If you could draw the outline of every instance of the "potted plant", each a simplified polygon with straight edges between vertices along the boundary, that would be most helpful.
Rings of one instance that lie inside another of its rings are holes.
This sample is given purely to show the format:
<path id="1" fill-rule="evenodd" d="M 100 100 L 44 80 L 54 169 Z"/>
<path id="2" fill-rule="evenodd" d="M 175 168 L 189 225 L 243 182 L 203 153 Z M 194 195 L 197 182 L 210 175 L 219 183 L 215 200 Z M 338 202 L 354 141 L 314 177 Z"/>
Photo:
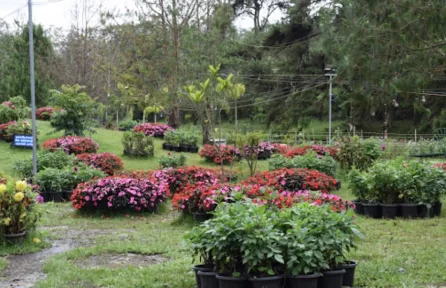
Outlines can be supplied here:
<path id="1" fill-rule="evenodd" d="M 174 133 L 176 133 L 172 130 L 170 131 L 168 131 L 165 133 L 163 147 L 164 150 L 172 151 L 173 150 L 172 141 L 173 143 Z"/>
<path id="2" fill-rule="evenodd" d="M 187 132 L 179 131 L 177 131 L 178 139 L 180 150 L 179 152 L 189 152 L 189 144 L 188 146 L 187 141 L 188 134 Z"/>
<path id="3" fill-rule="evenodd" d="M 175 132 L 174 134 L 173 132 L 172 147 L 173 151 L 177 152 L 181 152 L 180 144 L 181 140 L 181 134 L 177 132 Z"/>
<path id="4" fill-rule="evenodd" d="M 416 178 L 422 177 L 422 172 L 425 166 L 415 161 L 409 161 L 408 163 L 404 163 L 398 159 L 393 161 L 399 162 L 399 168 L 403 177 L 404 185 L 401 185 L 401 189 L 399 197 L 404 202 L 400 204 L 401 216 L 404 218 L 418 218 L 418 211 L 419 201 L 421 201 L 421 193 L 420 193 L 423 188 L 420 186 L 424 186 L 424 180 Z"/>
<path id="5" fill-rule="evenodd" d="M 441 210 L 441 198 L 443 194 L 446 189 L 446 175 L 445 170 L 427 166 L 422 170 L 423 173 L 422 177 L 417 178 L 418 181 L 423 181 L 419 185 L 421 189 L 420 203 L 419 210 L 419 216 L 423 218 L 428 217 L 440 216 Z"/>
<path id="6" fill-rule="evenodd" d="M 369 191 L 366 181 L 366 174 L 362 173 L 354 166 L 348 175 L 348 185 L 353 195 L 357 198 L 352 201 L 355 205 L 355 213 L 360 215 L 364 215 L 364 206 L 362 205 L 366 203 L 366 196 Z"/>
<path id="7" fill-rule="evenodd" d="M 7 179 L 6 183 L 0 184 L 0 228 L 6 241 L 13 244 L 19 244 L 23 243 L 24 238 L 27 232 L 35 228 L 36 223 L 40 216 L 40 214 L 35 204 L 41 203 L 43 200 L 39 194 L 32 192 L 32 187 L 24 181 L 20 181 L 14 182 Z"/>
<path id="8" fill-rule="evenodd" d="M 54 168 L 47 168 L 47 169 L 39 171 L 36 176 L 36 182 L 40 187 L 42 191 L 42 195 L 44 198 L 45 202 L 53 201 L 56 202 L 63 202 L 63 197 L 62 193 L 66 187 L 67 183 L 67 178 L 63 177 L 70 174 L 61 172 L 61 170 Z M 62 174 L 67 174 L 63 176 Z"/>
<path id="9" fill-rule="evenodd" d="M 199 138 L 197 134 L 189 133 L 188 135 L 187 142 L 189 146 L 189 152 L 194 153 L 198 153 L 199 148 L 198 146 L 198 142 Z"/>

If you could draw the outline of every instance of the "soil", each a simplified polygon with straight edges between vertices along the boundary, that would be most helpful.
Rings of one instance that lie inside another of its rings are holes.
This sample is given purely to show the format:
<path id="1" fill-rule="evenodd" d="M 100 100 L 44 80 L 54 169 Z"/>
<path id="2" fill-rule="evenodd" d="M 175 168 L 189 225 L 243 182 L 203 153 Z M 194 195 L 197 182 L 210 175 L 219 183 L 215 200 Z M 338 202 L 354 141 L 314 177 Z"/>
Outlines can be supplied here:
<path id="1" fill-rule="evenodd" d="M 119 234 L 119 237 L 126 238 L 128 234 L 135 231 L 130 229 L 117 231 L 114 229 L 86 229 L 86 230 L 70 228 L 66 226 L 53 227 L 44 228 L 42 229 L 50 232 L 57 239 L 52 241 L 52 247 L 36 253 L 21 255 L 11 255 L 7 257 L 8 265 L 5 270 L 0 272 L 0 287 L 5 287 L 24 288 L 33 287 L 37 281 L 44 279 L 46 276 L 43 270 L 43 264 L 46 259 L 57 254 L 79 247 L 87 247 L 95 245 L 95 237 Z M 148 260 L 144 260 L 143 263 Z"/>
<path id="2" fill-rule="evenodd" d="M 124 254 L 103 254 L 91 256 L 85 259 L 79 259 L 74 262 L 78 265 L 82 267 L 97 268 L 105 268 L 114 269 L 126 266 L 142 267 L 162 263 L 170 259 L 159 254 L 149 255 L 138 254 L 130 253 Z"/>

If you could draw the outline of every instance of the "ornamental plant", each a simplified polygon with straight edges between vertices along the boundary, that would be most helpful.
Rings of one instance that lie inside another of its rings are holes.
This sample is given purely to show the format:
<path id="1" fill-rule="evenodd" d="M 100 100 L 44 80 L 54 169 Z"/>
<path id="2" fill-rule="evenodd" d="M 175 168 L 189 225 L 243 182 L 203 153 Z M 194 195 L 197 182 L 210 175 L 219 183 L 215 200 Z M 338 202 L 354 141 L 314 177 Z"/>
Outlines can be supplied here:
<path id="1" fill-rule="evenodd" d="M 28 115 L 30 110 L 27 106 L 26 102 L 24 98 L 20 96 L 17 96 L 10 99 L 0 104 L 0 124 L 3 124 L 14 121 L 18 121 L 22 119 L 25 119 Z"/>
<path id="2" fill-rule="evenodd" d="M 185 166 L 187 158 L 185 154 L 183 153 L 178 154 L 180 155 L 174 155 L 172 156 L 169 152 L 167 156 L 164 156 L 164 155 L 159 158 L 159 163 L 161 168 L 176 168 L 181 166 Z"/>
<path id="3" fill-rule="evenodd" d="M 137 157 L 149 157 L 154 155 L 154 147 L 153 138 L 149 136 L 145 136 L 142 132 L 125 132 L 122 139 L 122 143 L 124 148 L 124 155 L 132 156 Z"/>
<path id="4" fill-rule="evenodd" d="M 334 157 L 340 162 L 342 169 L 349 169 L 354 166 L 360 170 L 366 170 L 373 165 L 374 161 L 378 159 L 380 155 L 382 150 L 380 146 L 376 140 L 371 138 L 370 139 L 362 140 L 357 136 L 352 137 L 345 137 L 341 139 L 338 143 L 339 147 L 339 153 Z"/>
<path id="5" fill-rule="evenodd" d="M 86 153 L 75 156 L 77 160 L 82 162 L 89 166 L 104 172 L 105 173 L 110 176 L 116 175 L 120 171 L 125 167 L 121 159 L 117 155 L 107 152 L 97 154 L 93 153 Z"/>
<path id="6" fill-rule="evenodd" d="M 305 154 L 301 156 L 297 156 L 293 158 L 288 158 L 281 155 L 275 155 L 269 162 L 269 170 L 276 170 L 282 168 L 307 168 L 313 170 L 317 170 L 326 174 L 333 177 L 335 176 L 337 164 L 333 157 L 329 155 L 318 155 L 315 151 L 310 151 Z"/>
<path id="7" fill-rule="evenodd" d="M 38 209 L 37 204 L 43 202 L 43 198 L 32 190 L 32 186 L 23 181 L 17 181 L 15 182 L 8 179 L 6 183 L 0 184 L 0 228 L 4 234 L 17 234 L 34 229 L 39 218 L 40 218 L 41 214 Z"/>
<path id="8" fill-rule="evenodd" d="M 153 176 L 159 179 L 166 179 L 171 193 L 174 194 L 181 192 L 187 185 L 214 185 L 219 182 L 218 178 L 214 170 L 200 167 L 198 166 L 186 166 L 184 167 L 179 167 L 175 169 L 169 169 L 161 170 L 153 172 Z"/>
<path id="9" fill-rule="evenodd" d="M 85 211 L 102 210 L 127 210 L 154 212 L 159 204 L 167 200 L 168 196 L 170 195 L 167 182 L 165 181 L 158 181 L 152 178 L 145 179 L 125 178 L 116 178 L 111 177 L 94 180 L 86 183 L 80 184 L 74 191 L 71 198 L 74 209 Z"/>
<path id="10" fill-rule="evenodd" d="M 32 126 L 26 121 L 22 121 L 18 122 L 13 122 L 7 127 L 6 134 L 3 138 L 5 140 L 9 142 L 14 140 L 14 136 L 17 135 L 31 135 L 32 133 Z"/>
<path id="11" fill-rule="evenodd" d="M 307 152 L 312 151 L 321 156 L 329 154 L 330 156 L 335 157 L 336 157 L 339 151 L 337 148 L 319 145 L 309 145 L 305 146 L 302 146 L 291 149 L 286 152 L 286 157 L 289 158 L 293 158 L 296 156 L 301 156 L 306 154 Z"/>
<path id="12" fill-rule="evenodd" d="M 238 149 L 233 146 L 229 145 L 220 145 L 218 149 L 215 145 L 214 145 L 205 144 L 199 154 L 201 158 L 205 158 L 205 161 L 218 164 L 222 163 L 224 165 L 228 165 L 232 163 L 241 159 L 241 155 Z"/>
<path id="13" fill-rule="evenodd" d="M 66 136 L 61 138 L 53 139 L 49 139 L 43 143 L 43 149 L 53 152 L 61 148 L 65 153 L 69 154 L 73 154 L 77 155 L 87 153 L 96 153 L 100 146 L 92 139 L 87 137 L 71 136 Z"/>
<path id="14" fill-rule="evenodd" d="M 166 124 L 160 123 L 146 123 L 144 124 L 139 124 L 135 126 L 133 131 L 136 132 L 140 132 L 144 133 L 144 135 L 158 138 L 162 138 L 164 137 L 166 132 L 172 130 L 173 130 L 173 128 Z"/>
<path id="15" fill-rule="evenodd" d="M 49 121 L 52 115 L 56 110 L 55 108 L 51 107 L 41 107 L 36 110 L 36 118 L 39 120 L 45 121 Z"/>

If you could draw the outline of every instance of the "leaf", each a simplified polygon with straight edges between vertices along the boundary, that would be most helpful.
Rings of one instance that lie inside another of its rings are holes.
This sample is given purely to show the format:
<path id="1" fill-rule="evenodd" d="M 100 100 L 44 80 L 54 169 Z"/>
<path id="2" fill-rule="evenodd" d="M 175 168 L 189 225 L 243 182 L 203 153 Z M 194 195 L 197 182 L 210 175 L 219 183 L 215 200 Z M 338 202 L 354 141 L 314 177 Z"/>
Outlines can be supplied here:
<path id="1" fill-rule="evenodd" d="M 277 253 L 274 257 L 275 260 L 280 263 L 284 264 L 284 261 L 282 255 L 278 254 Z"/>

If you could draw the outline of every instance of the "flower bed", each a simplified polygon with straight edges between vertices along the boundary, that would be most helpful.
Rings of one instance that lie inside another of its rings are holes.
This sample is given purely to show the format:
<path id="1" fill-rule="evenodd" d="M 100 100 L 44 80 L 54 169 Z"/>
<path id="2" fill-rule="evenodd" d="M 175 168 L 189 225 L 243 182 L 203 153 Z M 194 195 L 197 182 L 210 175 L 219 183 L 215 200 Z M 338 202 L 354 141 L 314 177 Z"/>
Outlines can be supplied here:
<path id="1" fill-rule="evenodd" d="M 157 206 L 165 201 L 170 195 L 167 182 L 163 181 L 157 181 L 153 179 L 142 179 L 113 177 L 108 177 L 80 184 L 74 191 L 71 197 L 72 203 L 74 208 L 80 210 L 95 210 L 99 209 L 106 210 L 125 210 L 146 211 L 151 212 L 156 211 Z"/>
<path id="2" fill-rule="evenodd" d="M 96 153 L 100 146 L 92 139 L 87 137 L 71 136 L 68 136 L 55 139 L 50 139 L 44 142 L 43 148 L 52 152 L 53 152 L 60 148 L 64 150 L 68 154 L 73 154 L 77 155 L 87 153 Z"/>
<path id="3" fill-rule="evenodd" d="M 26 121 L 21 121 L 19 122 L 13 121 L 5 124 L 0 124 L 0 140 L 3 140 L 8 142 L 12 142 L 14 139 L 14 135 L 31 135 L 32 133 L 32 128 L 30 124 Z"/>
<path id="4" fill-rule="evenodd" d="M 323 146 L 321 145 L 306 145 L 308 146 L 298 147 L 288 150 L 285 155 L 288 158 L 292 158 L 296 156 L 301 156 L 305 154 L 309 151 L 313 151 L 317 153 L 319 155 L 326 155 L 327 153 L 331 155 L 332 157 L 336 157 L 338 150 L 337 148 Z"/>
<path id="5" fill-rule="evenodd" d="M 159 138 L 163 138 L 166 132 L 174 129 L 172 128 L 166 124 L 158 123 L 146 123 L 144 124 L 139 124 L 134 127 L 134 132 L 143 132 L 146 136 L 150 136 Z"/>
<path id="6" fill-rule="evenodd" d="M 51 107 L 41 107 L 36 110 L 36 118 L 39 120 L 47 121 L 50 120 L 51 116 L 56 110 L 55 108 Z"/>
<path id="7" fill-rule="evenodd" d="M 112 153 L 106 152 L 98 154 L 90 153 L 86 153 L 75 156 L 78 160 L 83 162 L 89 166 L 95 168 L 104 172 L 108 175 L 112 176 L 123 169 L 124 165 L 121 159 L 116 155 Z"/>
<path id="8" fill-rule="evenodd" d="M 220 154 L 216 146 L 212 145 L 204 145 L 203 149 L 199 152 L 200 157 L 205 158 L 206 162 L 211 162 L 219 164 L 222 163 L 225 165 L 231 164 L 234 161 L 239 161 L 241 157 L 239 151 L 234 146 L 228 145 L 220 145 Z"/>

